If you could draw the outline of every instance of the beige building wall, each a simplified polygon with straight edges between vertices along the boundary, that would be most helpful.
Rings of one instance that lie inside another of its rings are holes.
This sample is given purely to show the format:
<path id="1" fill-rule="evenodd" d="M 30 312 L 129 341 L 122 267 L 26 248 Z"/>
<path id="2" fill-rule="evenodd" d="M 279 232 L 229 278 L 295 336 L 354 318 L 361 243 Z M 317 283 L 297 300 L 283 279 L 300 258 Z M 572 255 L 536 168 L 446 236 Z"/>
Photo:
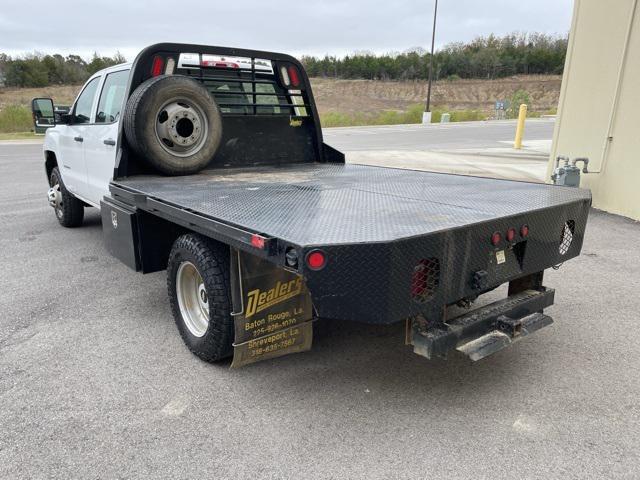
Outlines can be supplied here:
<path id="1" fill-rule="evenodd" d="M 588 157 L 590 174 L 581 176 L 581 186 L 592 189 L 594 207 L 640 220 L 640 8 L 637 0 L 575 0 L 573 19 L 561 92 L 548 173 L 552 172 L 556 156 Z"/>

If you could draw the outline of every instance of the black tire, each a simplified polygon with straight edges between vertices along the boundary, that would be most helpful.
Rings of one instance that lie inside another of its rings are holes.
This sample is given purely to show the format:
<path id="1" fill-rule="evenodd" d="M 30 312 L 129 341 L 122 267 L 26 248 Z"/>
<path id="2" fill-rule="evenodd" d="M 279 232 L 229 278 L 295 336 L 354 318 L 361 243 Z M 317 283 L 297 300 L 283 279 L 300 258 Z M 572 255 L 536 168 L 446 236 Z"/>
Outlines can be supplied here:
<path id="1" fill-rule="evenodd" d="M 169 258 L 167 272 L 167 283 L 172 313 L 181 337 L 187 346 L 195 355 L 208 362 L 217 362 L 233 354 L 234 322 L 231 313 L 230 268 L 230 256 L 228 247 L 196 234 L 186 234 L 179 237 L 174 243 Z M 196 268 L 201 277 L 208 297 L 209 311 L 208 317 L 209 321 L 204 334 L 197 337 L 189 328 L 181 310 L 177 285 L 179 281 L 177 277 L 180 266 L 184 263 L 190 263 Z"/>
<path id="2" fill-rule="evenodd" d="M 61 197 L 61 203 L 58 208 L 54 208 L 58 221 L 62 226 L 70 228 L 78 227 L 82 225 L 84 213 L 84 203 L 72 195 L 65 187 L 61 176 L 58 167 L 53 167 L 49 180 L 50 187 L 53 188 L 58 184 Z"/>
<path id="3" fill-rule="evenodd" d="M 128 143 L 150 165 L 166 175 L 183 175 L 196 173 L 208 165 L 219 147 L 222 136 L 222 124 L 220 112 L 213 97 L 201 83 L 189 77 L 178 75 L 162 75 L 150 79 L 141 84 L 132 94 L 127 103 L 123 117 L 124 129 Z M 187 142 L 186 146 L 180 143 Z"/>

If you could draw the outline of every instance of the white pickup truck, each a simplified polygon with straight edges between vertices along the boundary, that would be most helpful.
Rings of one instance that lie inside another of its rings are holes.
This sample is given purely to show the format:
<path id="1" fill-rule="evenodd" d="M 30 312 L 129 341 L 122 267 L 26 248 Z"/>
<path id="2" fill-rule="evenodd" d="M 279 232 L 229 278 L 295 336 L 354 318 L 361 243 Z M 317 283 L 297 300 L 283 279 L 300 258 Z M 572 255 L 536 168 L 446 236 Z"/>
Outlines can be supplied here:
<path id="1" fill-rule="evenodd" d="M 113 176 L 117 151 L 116 144 L 118 136 L 120 119 L 124 105 L 131 64 L 122 64 L 97 72 L 87 81 L 74 103 L 73 110 L 73 123 L 65 119 L 46 131 L 44 145 L 46 170 L 51 187 L 48 193 L 49 203 L 54 207 L 58 220 L 63 226 L 72 227 L 79 226 L 83 219 L 84 206 L 89 205 L 98 208 L 103 197 L 109 194 L 109 183 Z M 35 99 L 35 103 L 46 103 L 49 99 Z M 44 104 L 40 111 L 51 112 Z"/>
<path id="2" fill-rule="evenodd" d="M 61 226 L 80 226 L 85 206 L 100 208 L 106 248 L 131 268 L 146 273 L 167 270 L 170 305 L 179 331 L 190 350 L 206 361 L 217 361 L 233 354 L 235 366 L 311 348 L 312 320 L 328 318 L 377 324 L 405 322 L 407 342 L 415 352 L 430 359 L 456 349 L 476 361 L 553 322 L 542 310 L 553 304 L 554 291 L 543 286 L 543 271 L 580 254 L 591 198 L 589 191 L 575 188 L 347 164 L 342 153 L 324 143 L 310 82 L 300 62 L 285 54 L 231 48 L 166 43 L 147 47 L 133 62 L 99 71 L 86 82 L 69 113 L 55 116 L 52 99 L 34 98 L 34 115 L 47 125 L 43 156 L 50 188 L 47 195 Z M 481 295 L 508 282 L 507 298 L 473 310 L 470 305 Z"/>

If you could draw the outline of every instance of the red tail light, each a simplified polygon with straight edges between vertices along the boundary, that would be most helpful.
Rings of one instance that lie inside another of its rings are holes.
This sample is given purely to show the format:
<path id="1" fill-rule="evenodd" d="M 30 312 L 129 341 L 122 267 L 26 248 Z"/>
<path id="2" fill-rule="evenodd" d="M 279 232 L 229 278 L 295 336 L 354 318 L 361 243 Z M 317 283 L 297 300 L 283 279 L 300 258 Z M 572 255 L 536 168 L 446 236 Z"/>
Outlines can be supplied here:
<path id="1" fill-rule="evenodd" d="M 439 259 L 432 257 L 426 259 L 422 259 L 413 269 L 411 280 L 411 296 L 413 300 L 419 303 L 423 303 L 429 300 L 435 293 L 439 285 L 440 269 Z"/>
<path id="2" fill-rule="evenodd" d="M 508 242 L 512 242 L 515 238 L 516 236 L 516 232 L 515 228 L 509 228 L 506 234 L 506 238 Z"/>
<path id="3" fill-rule="evenodd" d="M 152 65 L 152 69 L 151 73 L 152 77 L 154 77 L 158 76 L 163 73 L 164 64 L 164 60 L 163 58 L 159 56 L 155 56 L 153 59 Z"/>
<path id="4" fill-rule="evenodd" d="M 307 266 L 312 270 L 319 270 L 323 268 L 326 264 L 326 257 L 323 251 L 317 250 L 313 250 L 307 254 L 306 259 Z"/>
<path id="5" fill-rule="evenodd" d="M 253 247 L 260 249 L 264 249 L 265 247 L 265 238 L 259 235 L 255 234 L 253 234 L 251 238 L 251 243 Z"/>
<path id="6" fill-rule="evenodd" d="M 292 86 L 297 87 L 301 86 L 300 85 L 300 78 L 299 73 L 296 67 L 294 66 L 289 66 L 288 68 L 288 72 L 290 80 Z"/>

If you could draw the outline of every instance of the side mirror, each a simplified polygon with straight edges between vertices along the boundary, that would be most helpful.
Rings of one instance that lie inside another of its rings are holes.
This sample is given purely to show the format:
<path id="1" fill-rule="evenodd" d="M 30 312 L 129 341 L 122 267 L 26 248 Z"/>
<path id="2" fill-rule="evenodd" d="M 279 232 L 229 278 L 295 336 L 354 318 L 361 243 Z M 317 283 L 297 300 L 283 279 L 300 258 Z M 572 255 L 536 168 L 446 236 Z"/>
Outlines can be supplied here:
<path id="1" fill-rule="evenodd" d="M 35 133 L 44 133 L 49 127 L 55 126 L 56 122 L 53 102 L 51 98 L 34 98 L 32 101 L 32 110 L 34 122 Z"/>

